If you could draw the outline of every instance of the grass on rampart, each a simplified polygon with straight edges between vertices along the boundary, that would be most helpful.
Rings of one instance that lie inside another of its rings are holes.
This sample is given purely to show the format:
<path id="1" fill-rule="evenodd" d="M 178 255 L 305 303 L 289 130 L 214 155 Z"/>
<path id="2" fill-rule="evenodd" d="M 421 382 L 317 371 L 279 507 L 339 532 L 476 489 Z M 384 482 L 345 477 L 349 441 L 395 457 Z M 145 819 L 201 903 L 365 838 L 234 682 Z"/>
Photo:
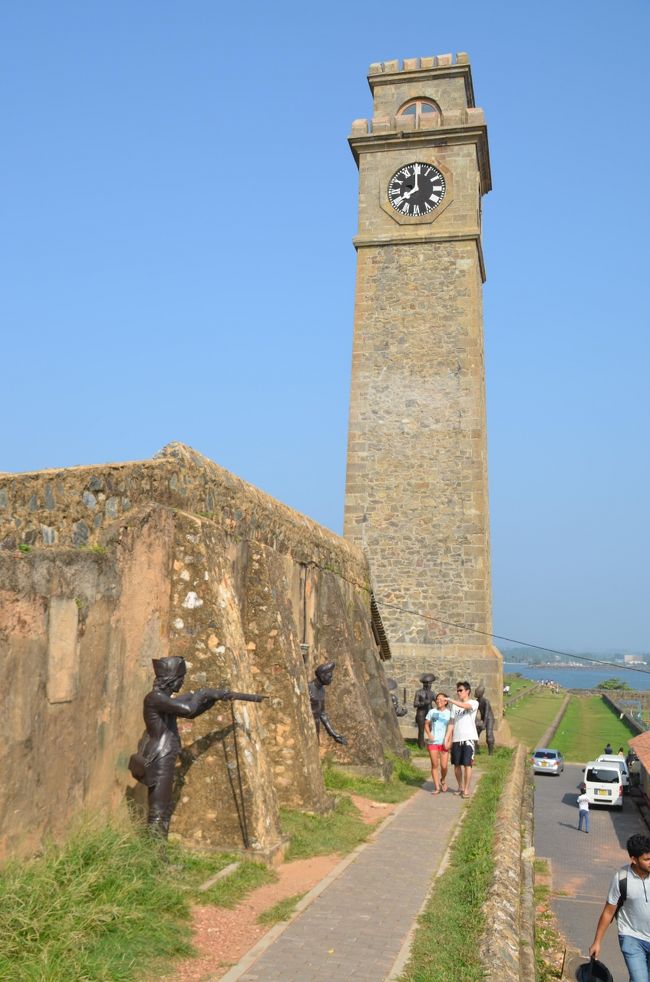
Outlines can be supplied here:
<path id="1" fill-rule="evenodd" d="M 202 901 L 231 909 L 237 906 L 244 897 L 253 890 L 266 884 L 277 881 L 278 877 L 277 872 L 260 862 L 243 862 L 235 871 L 219 881 L 206 891 L 201 894 Z"/>
<path id="2" fill-rule="evenodd" d="M 528 696 L 525 696 L 513 706 L 506 710 L 505 718 L 514 737 L 530 749 L 538 745 L 539 741 L 559 711 L 565 694 L 555 694 L 548 689 L 543 688 Z"/>
<path id="3" fill-rule="evenodd" d="M 190 953 L 189 904 L 197 885 L 232 861 L 232 856 L 197 857 L 171 846 L 167 849 L 127 826 L 88 824 L 75 831 L 64 846 L 49 845 L 39 857 L 27 862 L 10 862 L 0 870 L 0 978 L 20 982 L 87 982 L 130 982 L 141 979 L 155 967 L 169 964 L 173 958 Z"/>
<path id="4" fill-rule="evenodd" d="M 631 731 L 612 709 L 598 695 L 590 696 L 581 696 L 573 695 L 553 741 L 553 746 L 561 751 L 566 760 L 582 763 L 595 759 L 604 752 L 604 748 L 609 741 L 615 754 L 622 745 L 627 753 L 629 739 L 634 735 Z"/>
<path id="5" fill-rule="evenodd" d="M 494 869 L 493 852 L 497 809 L 502 791 L 512 763 L 512 749 L 498 748 L 492 757 L 480 756 L 482 776 L 475 790 L 462 825 L 451 848 L 449 863 L 444 873 L 435 880 L 430 898 L 418 923 L 408 963 L 400 982 L 429 982 L 434 979 L 444 982 L 476 982 L 485 976 L 478 954 L 478 947 L 484 926 L 482 908 L 488 893 Z"/>
<path id="6" fill-rule="evenodd" d="M 505 685 L 510 685 L 510 693 L 504 697 L 505 701 L 518 695 L 522 692 L 530 688 L 534 688 L 538 683 L 533 680 L 523 677 L 516 672 L 511 674 L 505 674 L 503 680 Z"/>
<path id="7" fill-rule="evenodd" d="M 393 771 L 390 780 L 386 782 L 366 777 L 358 777 L 330 764 L 324 767 L 325 786 L 328 790 L 341 793 L 333 812 L 322 815 L 284 809 L 281 814 L 282 831 L 290 837 L 290 844 L 286 857 L 287 861 L 334 853 L 346 854 L 366 839 L 375 827 L 364 822 L 361 818 L 358 810 L 350 799 L 348 794 L 356 794 L 381 802 L 397 802 L 407 799 L 426 779 L 427 775 L 413 766 L 410 762 L 392 757 Z"/>
<path id="8" fill-rule="evenodd" d="M 313 856 L 337 853 L 346 854 L 366 839 L 373 828 L 362 821 L 358 810 L 348 797 L 344 796 L 338 801 L 334 810 L 323 815 L 285 809 L 281 810 L 281 826 L 284 833 L 290 837 L 290 844 L 285 857 L 286 861 L 309 858 Z"/>
<path id="9" fill-rule="evenodd" d="M 268 927 L 289 919 L 293 914 L 296 906 L 305 894 L 301 893 L 289 897 L 279 901 L 274 905 L 258 915 L 257 922 Z"/>
<path id="10" fill-rule="evenodd" d="M 384 781 L 368 777 L 360 777 L 353 775 L 338 767 L 328 764 L 323 767 L 324 784 L 328 790 L 350 792 L 380 802 L 396 803 L 407 799 L 418 789 L 426 778 L 426 774 L 408 761 L 391 755 L 392 773 L 389 781 Z M 428 753 L 424 752 L 428 758 Z"/>
<path id="11" fill-rule="evenodd" d="M 277 874 L 260 863 L 243 862 L 235 872 L 198 896 L 198 886 L 237 858 L 227 854 L 196 854 L 173 844 L 151 839 L 126 821 L 107 824 L 98 820 L 78 827 L 63 846 L 48 845 L 36 859 L 10 862 L 0 869 L 0 979 L 26 982 L 137 982 L 154 974 L 166 974 L 175 958 L 191 954 L 190 904 L 196 900 L 233 908 L 250 890 L 277 878 Z M 354 792 L 384 801 L 402 801 L 426 778 L 410 764 L 395 758 L 392 780 L 387 783 L 349 776 L 333 767 L 327 768 L 327 785 L 341 792 L 335 810 L 323 816 L 284 811 L 282 815 L 283 830 L 292 838 L 287 859 L 330 853 L 348 853 L 368 836 L 374 827 L 363 822 L 348 793 Z M 277 919 L 287 914 L 283 907 L 268 917 Z"/>

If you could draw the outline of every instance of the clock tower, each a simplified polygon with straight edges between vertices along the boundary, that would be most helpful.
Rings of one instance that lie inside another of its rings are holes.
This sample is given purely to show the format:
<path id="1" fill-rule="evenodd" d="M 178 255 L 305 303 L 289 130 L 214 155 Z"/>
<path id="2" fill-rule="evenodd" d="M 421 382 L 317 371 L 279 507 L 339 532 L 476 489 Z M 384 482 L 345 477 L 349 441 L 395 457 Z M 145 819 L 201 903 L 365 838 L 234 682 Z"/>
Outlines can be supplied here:
<path id="1" fill-rule="evenodd" d="M 372 64 L 368 79 L 374 102 L 372 119 L 354 121 L 349 142 L 359 169 L 359 222 L 354 244 L 358 252 L 344 535 L 364 548 L 370 563 L 373 589 L 393 654 L 390 673 L 411 692 L 422 672 L 434 671 L 443 687 L 466 677 L 474 687 L 482 681 L 499 721 L 502 702 L 502 659 L 491 643 L 491 596 L 482 299 L 485 274 L 481 238 L 481 199 L 492 187 L 484 112 L 475 107 L 471 70 L 466 53 Z"/>

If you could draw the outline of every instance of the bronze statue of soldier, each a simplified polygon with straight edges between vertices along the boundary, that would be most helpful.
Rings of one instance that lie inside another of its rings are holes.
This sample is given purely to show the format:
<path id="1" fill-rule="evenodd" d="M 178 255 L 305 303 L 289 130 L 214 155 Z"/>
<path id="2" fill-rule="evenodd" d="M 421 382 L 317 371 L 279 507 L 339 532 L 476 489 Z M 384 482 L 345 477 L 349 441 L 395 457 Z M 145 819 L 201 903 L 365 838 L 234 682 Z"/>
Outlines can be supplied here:
<path id="1" fill-rule="evenodd" d="M 132 776 L 148 787 L 148 829 L 152 833 L 167 839 L 172 811 L 172 787 L 176 761 L 181 748 L 177 722 L 178 717 L 194 719 L 213 707 L 219 700 L 240 700 L 261 702 L 266 696 L 208 688 L 171 697 L 181 689 L 186 673 L 186 662 L 181 656 L 153 659 L 155 678 L 152 690 L 144 698 L 143 711 L 146 733 L 141 740 L 137 753 L 131 756 L 129 766 Z"/>
<path id="2" fill-rule="evenodd" d="M 320 727 L 321 723 L 329 735 L 338 743 L 342 745 L 347 745 L 347 739 L 335 730 L 325 711 L 325 687 L 331 684 L 336 662 L 331 661 L 320 665 L 315 670 L 315 677 L 309 684 L 310 704 L 315 723 L 319 744 L 320 742 Z"/>
<path id="3" fill-rule="evenodd" d="M 482 684 L 475 689 L 475 696 L 479 703 L 478 714 L 481 718 L 475 723 L 480 741 L 481 732 L 485 731 L 489 756 L 493 754 L 495 743 L 494 729 L 495 723 L 494 713 L 489 700 L 485 697 L 485 687 Z"/>
<path id="4" fill-rule="evenodd" d="M 408 710 L 406 706 L 400 705 L 397 694 L 398 686 L 396 680 L 393 678 L 387 678 L 387 686 L 394 712 L 397 717 L 402 717 L 407 715 Z"/>
<path id="5" fill-rule="evenodd" d="M 423 750 L 425 746 L 424 735 L 424 727 L 427 714 L 430 710 L 435 700 L 435 695 L 431 689 L 432 684 L 438 677 L 431 673 L 426 673 L 420 676 L 420 681 L 423 687 L 415 693 L 413 705 L 415 709 L 415 720 L 418 730 L 418 746 Z"/>

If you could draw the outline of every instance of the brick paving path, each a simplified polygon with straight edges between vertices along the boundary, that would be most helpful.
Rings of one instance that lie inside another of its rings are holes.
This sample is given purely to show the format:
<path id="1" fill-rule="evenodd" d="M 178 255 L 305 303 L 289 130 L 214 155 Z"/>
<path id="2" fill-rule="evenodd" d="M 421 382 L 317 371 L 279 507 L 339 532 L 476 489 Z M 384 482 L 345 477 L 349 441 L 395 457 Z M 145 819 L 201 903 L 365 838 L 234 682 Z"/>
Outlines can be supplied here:
<path id="1" fill-rule="evenodd" d="M 335 979 L 352 979 L 356 982 L 382 982 L 387 978 L 429 891 L 432 879 L 438 868 L 454 829 L 466 803 L 456 795 L 450 793 L 432 796 L 432 783 L 427 783 L 385 825 L 353 861 L 287 928 L 246 971 L 231 970 L 225 977 L 229 982 L 239 978 L 243 982 L 331 982 Z"/>

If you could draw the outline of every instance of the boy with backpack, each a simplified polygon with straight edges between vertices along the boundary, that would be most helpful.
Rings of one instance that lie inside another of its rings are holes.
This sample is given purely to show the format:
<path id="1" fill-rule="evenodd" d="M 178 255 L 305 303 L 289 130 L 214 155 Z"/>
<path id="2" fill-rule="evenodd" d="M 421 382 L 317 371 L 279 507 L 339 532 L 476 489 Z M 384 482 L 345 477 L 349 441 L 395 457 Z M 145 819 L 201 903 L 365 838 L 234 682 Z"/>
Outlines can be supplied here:
<path id="1" fill-rule="evenodd" d="M 629 974 L 630 982 L 650 982 L 650 874 L 650 836 L 636 833 L 627 840 L 627 849 L 631 863 L 615 873 L 611 882 L 607 900 L 599 918 L 594 939 L 589 951 L 590 956 L 597 958 L 605 931 L 616 917 L 619 943 Z"/>

